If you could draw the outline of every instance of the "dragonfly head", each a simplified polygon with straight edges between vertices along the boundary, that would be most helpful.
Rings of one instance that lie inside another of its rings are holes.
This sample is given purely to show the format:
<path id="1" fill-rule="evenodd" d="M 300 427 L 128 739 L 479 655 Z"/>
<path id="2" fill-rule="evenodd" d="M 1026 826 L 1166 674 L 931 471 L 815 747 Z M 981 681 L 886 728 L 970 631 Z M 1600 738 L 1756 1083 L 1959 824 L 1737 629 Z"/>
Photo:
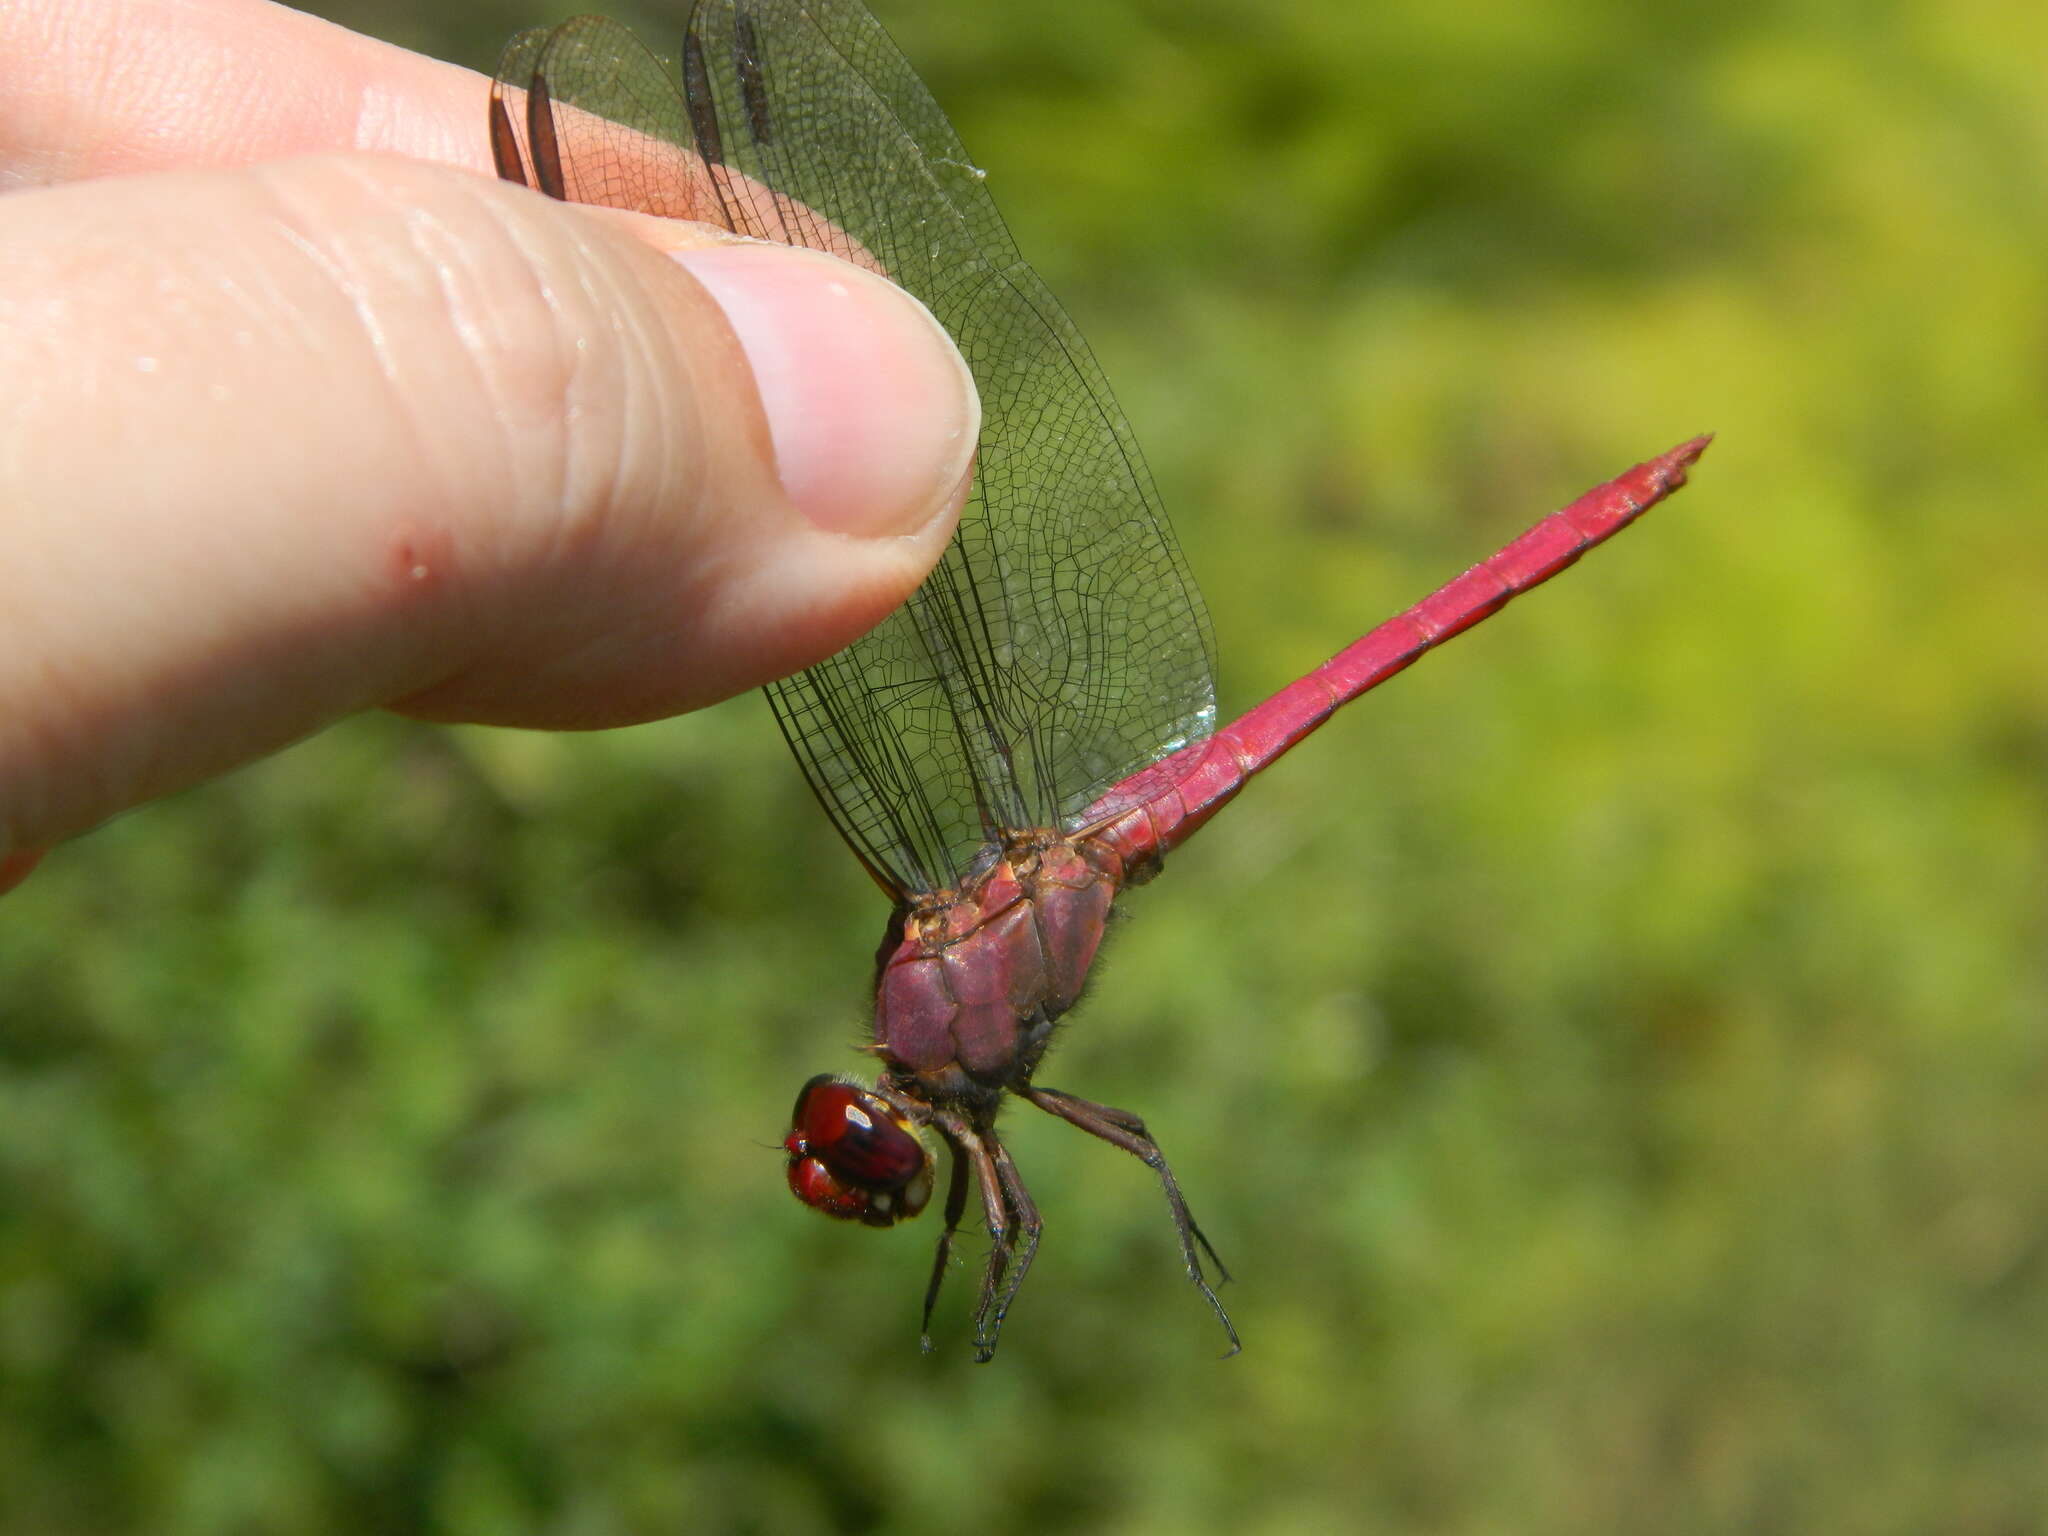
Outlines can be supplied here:
<path id="1" fill-rule="evenodd" d="M 796 1102 L 791 1130 L 783 1145 L 788 1155 L 787 1178 L 793 1193 L 806 1205 L 835 1217 L 882 1228 L 919 1214 L 929 1201 L 933 1184 L 933 1158 L 908 1112 L 881 1093 L 830 1075 L 818 1075 L 805 1084 Z"/>

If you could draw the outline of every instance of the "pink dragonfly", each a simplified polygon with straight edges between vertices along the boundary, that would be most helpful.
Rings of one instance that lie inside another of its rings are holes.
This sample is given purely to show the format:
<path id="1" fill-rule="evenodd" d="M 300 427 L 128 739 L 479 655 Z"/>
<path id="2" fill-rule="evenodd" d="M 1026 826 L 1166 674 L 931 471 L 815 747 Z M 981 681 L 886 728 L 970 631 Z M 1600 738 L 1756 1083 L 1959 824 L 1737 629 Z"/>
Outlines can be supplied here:
<path id="1" fill-rule="evenodd" d="M 1697 437 L 1598 487 L 1223 729 L 1216 729 L 1210 626 L 1128 426 L 1075 326 L 1020 256 L 965 149 L 908 62 L 857 0 L 696 0 L 688 12 L 679 67 L 663 64 L 620 25 L 590 16 L 515 37 L 500 63 L 489 118 L 499 174 L 559 198 L 705 220 L 753 236 L 822 249 L 886 273 L 926 303 L 954 337 L 976 376 L 985 412 L 974 491 L 946 556 L 905 607 L 847 650 L 766 690 L 778 722 L 827 815 L 893 904 L 874 983 L 874 1086 L 821 1074 L 801 1090 L 786 1143 L 788 1183 L 801 1201 L 830 1215 L 882 1228 L 920 1213 L 934 1191 L 933 1135 L 951 1154 L 942 1230 L 923 1306 L 923 1342 L 973 1184 L 991 1242 L 973 1318 L 976 1359 L 988 1360 L 1041 1239 L 1041 1216 L 995 1126 L 1002 1105 L 1014 1095 L 1142 1159 L 1161 1179 L 1187 1272 L 1236 1349 L 1238 1338 L 1203 1266 L 1228 1280 L 1144 1121 L 1034 1081 L 1056 1026 L 1080 996 L 1116 895 L 1143 880 L 1257 774 L 1344 705 L 1574 561 L 1679 487 L 1708 440 Z"/>

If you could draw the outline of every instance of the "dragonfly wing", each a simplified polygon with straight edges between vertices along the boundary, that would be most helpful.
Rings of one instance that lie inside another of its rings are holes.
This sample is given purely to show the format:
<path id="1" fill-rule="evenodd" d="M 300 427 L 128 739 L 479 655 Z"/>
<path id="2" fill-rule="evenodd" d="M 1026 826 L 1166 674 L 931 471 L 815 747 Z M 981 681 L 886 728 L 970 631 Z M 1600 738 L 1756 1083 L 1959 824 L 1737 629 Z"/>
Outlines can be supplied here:
<path id="1" fill-rule="evenodd" d="M 1214 729 L 1213 656 L 1205 608 L 1167 524 L 1130 428 L 1075 326 L 1022 258 L 952 127 L 887 34 L 855 0 L 700 0 L 691 9 L 679 65 L 661 64 L 618 24 L 587 17 L 513 40 L 492 97 L 501 168 L 524 147 L 526 179 L 563 197 L 716 222 L 745 233 L 833 252 L 885 273 L 923 301 L 956 340 L 975 377 L 985 413 L 974 489 L 947 555 L 907 605 L 846 651 L 767 689 L 779 723 L 829 815 L 861 859 L 899 893 L 953 888 L 1004 830 L 1067 825 L 1114 782 Z"/>

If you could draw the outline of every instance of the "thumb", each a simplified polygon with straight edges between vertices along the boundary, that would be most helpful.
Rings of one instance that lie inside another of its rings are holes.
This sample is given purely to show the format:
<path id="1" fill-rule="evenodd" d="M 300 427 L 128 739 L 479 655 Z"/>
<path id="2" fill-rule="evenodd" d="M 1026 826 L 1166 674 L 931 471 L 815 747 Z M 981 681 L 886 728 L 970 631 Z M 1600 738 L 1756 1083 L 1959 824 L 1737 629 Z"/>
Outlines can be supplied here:
<path id="1" fill-rule="evenodd" d="M 9 574 L 0 614 L 0 850 L 38 846 L 379 703 L 431 718 L 559 727 L 623 724 L 709 703 L 821 659 L 885 617 L 938 559 L 966 491 L 980 417 L 965 364 L 923 307 L 883 280 L 822 255 L 747 242 L 698 227 L 565 207 L 520 189 L 410 162 L 338 157 L 219 172 L 111 179 L 0 199 L 0 528 Z"/>

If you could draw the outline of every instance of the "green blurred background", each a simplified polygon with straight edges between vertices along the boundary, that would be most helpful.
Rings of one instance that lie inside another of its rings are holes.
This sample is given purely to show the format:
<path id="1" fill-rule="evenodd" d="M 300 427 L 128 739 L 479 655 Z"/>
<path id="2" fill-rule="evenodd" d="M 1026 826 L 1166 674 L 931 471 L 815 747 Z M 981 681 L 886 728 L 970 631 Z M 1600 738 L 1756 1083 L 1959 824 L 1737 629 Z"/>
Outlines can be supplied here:
<path id="1" fill-rule="evenodd" d="M 0 913 L 0 1505 L 13 1532 L 1643 1532 L 2016 1533 L 2048 1530 L 2048 202 L 2048 23 L 2037 4 L 1386 0 L 882 0 L 878 10 L 956 119 L 1020 239 L 1098 347 L 1212 601 L 1232 713 L 1586 486 L 1700 429 L 1721 433 L 1691 488 L 1608 551 L 1330 726 L 1138 894 L 1046 1080 L 1145 1113 L 1238 1278 L 1227 1294 L 1247 1349 L 1226 1365 L 1144 1168 L 1036 1114 L 1009 1127 L 1050 1229 L 994 1366 L 971 1365 L 961 1283 L 942 1307 L 936 1355 L 915 1347 L 931 1222 L 881 1236 L 825 1224 L 786 1197 L 775 1147 L 794 1088 L 815 1070 L 852 1068 L 882 904 L 814 808 L 759 699 L 643 729 L 572 738 L 361 721 L 64 848 Z M 335 4 L 344 23 L 476 67 L 546 9 L 497 0 L 424 18 L 412 4 Z"/>

